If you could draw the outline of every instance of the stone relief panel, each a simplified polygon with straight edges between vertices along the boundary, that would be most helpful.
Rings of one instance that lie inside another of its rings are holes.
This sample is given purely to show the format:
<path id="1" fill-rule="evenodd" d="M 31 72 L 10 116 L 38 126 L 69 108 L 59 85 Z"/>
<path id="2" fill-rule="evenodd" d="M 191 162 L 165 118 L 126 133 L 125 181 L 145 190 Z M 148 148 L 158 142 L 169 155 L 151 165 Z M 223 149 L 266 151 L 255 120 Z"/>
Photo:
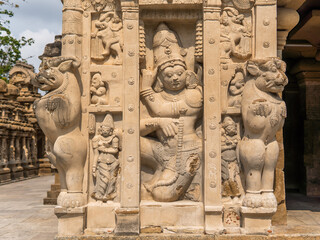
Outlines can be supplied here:
<path id="1" fill-rule="evenodd" d="M 240 176 L 241 167 L 238 159 L 236 150 L 238 143 L 240 140 L 240 132 L 238 129 L 238 124 L 229 116 L 225 116 L 221 128 L 221 161 L 222 165 L 221 167 L 222 171 L 221 175 L 222 179 L 222 197 L 227 198 L 224 200 L 231 200 L 235 203 L 240 202 L 240 198 L 244 193 Z"/>
<path id="2" fill-rule="evenodd" d="M 147 58 L 152 59 L 152 69 L 143 69 L 141 80 L 141 101 L 143 108 L 141 113 L 140 128 L 141 161 L 143 170 L 142 177 L 142 198 L 163 202 L 170 202 L 179 200 L 184 198 L 201 165 L 202 159 L 202 140 L 197 136 L 195 127 L 197 120 L 201 117 L 202 105 L 202 79 L 197 78 L 201 75 L 201 67 L 197 68 L 197 73 L 187 68 L 185 57 L 189 54 L 182 46 L 181 41 L 177 33 L 168 27 L 168 25 L 162 22 L 156 26 L 156 30 L 152 36 L 150 49 L 147 54 Z M 200 193 L 200 184 L 198 187 L 194 186 L 189 194 Z M 191 196 L 190 199 L 199 199 L 199 196 Z"/>
<path id="3" fill-rule="evenodd" d="M 252 22 L 250 13 L 246 13 L 242 14 L 234 7 L 226 4 L 221 13 L 221 37 L 220 35 L 221 53 L 220 57 L 221 59 L 221 63 L 226 63 L 230 62 L 231 57 L 232 58 L 238 61 L 245 60 L 251 57 L 252 53 Z"/>
<path id="4" fill-rule="evenodd" d="M 111 114 L 107 114 L 97 130 L 97 134 L 93 137 L 92 142 L 93 154 L 92 173 L 94 180 L 94 190 L 91 196 L 95 199 L 105 202 L 110 200 L 114 200 L 117 196 L 117 184 L 119 176 L 120 171 L 119 152 L 121 150 L 120 145 L 120 138 L 116 134 L 113 118 Z"/>
<path id="5" fill-rule="evenodd" d="M 236 68 L 235 73 L 234 75 L 233 75 L 228 87 L 228 107 L 232 107 L 239 108 L 241 107 L 242 93 L 244 88 L 245 82 L 245 74 L 242 68 L 240 67 L 241 68 Z"/>
<path id="6" fill-rule="evenodd" d="M 90 89 L 91 97 L 91 104 L 100 105 L 108 105 L 109 101 L 109 86 L 108 82 L 104 79 L 102 79 L 101 73 L 95 73 L 92 78 L 91 83 Z"/>
<path id="7" fill-rule="evenodd" d="M 91 35 L 92 39 L 92 55 L 91 57 L 94 62 L 98 64 L 117 65 L 121 65 L 122 63 L 123 42 L 122 29 L 122 21 L 120 12 L 113 10 L 113 11 L 94 13 L 93 12 L 92 31 Z"/>

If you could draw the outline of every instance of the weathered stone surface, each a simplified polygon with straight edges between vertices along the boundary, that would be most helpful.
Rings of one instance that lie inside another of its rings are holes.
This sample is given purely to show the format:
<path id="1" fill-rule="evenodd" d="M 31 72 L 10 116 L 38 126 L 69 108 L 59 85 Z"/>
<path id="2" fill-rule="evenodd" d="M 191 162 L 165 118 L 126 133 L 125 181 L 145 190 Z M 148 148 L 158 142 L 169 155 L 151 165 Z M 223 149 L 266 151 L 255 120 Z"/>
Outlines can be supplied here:
<path id="1" fill-rule="evenodd" d="M 284 62 L 277 57 L 277 1 L 266 2 L 260 0 L 186 1 L 129 1 L 65 0 L 63 14 L 62 51 L 59 57 L 49 49 L 58 50 L 58 42 L 49 46 L 42 57 L 43 63 L 34 84 L 49 92 L 36 104 L 36 115 L 48 138 L 49 146 L 48 157 L 57 167 L 60 174 L 61 190 L 58 201 L 64 212 L 57 214 L 59 221 L 59 236 L 86 234 L 104 235 L 112 232 L 118 235 L 137 235 L 143 232 L 158 232 L 160 237 L 175 236 L 166 234 L 187 234 L 178 238 L 185 239 L 190 234 L 253 233 L 268 234 L 271 229 L 271 220 L 278 207 L 283 211 L 283 149 L 281 139 L 276 140 L 276 133 L 282 128 L 286 114 L 286 106 L 280 96 L 287 82 Z M 290 23 L 280 22 L 279 29 L 289 31 L 297 20 L 292 18 Z M 87 215 L 77 215 L 73 212 L 82 207 L 87 208 Z M 280 153 L 280 159 L 277 169 L 275 187 L 277 198 L 274 193 L 274 177 Z M 285 10 L 290 16 L 297 16 L 295 10 Z M 73 226 L 68 233 L 68 224 L 79 222 L 78 226 Z M 200 239 L 214 236 L 192 236 Z M 142 238 L 153 238 L 145 234 Z"/>

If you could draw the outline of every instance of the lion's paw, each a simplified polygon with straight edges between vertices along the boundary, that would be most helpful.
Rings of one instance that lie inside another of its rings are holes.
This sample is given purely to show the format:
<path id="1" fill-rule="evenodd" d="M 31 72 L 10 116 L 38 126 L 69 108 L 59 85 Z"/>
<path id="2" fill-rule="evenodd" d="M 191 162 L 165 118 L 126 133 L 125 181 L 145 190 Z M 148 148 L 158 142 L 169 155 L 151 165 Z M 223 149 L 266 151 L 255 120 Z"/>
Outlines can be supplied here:
<path id="1" fill-rule="evenodd" d="M 258 208 L 262 206 L 262 198 L 260 193 L 247 193 L 244 198 L 242 204 L 244 207 L 253 208 Z"/>
<path id="2" fill-rule="evenodd" d="M 277 201 L 275 196 L 273 192 L 263 192 L 262 195 L 262 206 L 266 208 L 277 208 Z"/>
<path id="3" fill-rule="evenodd" d="M 61 192 L 58 197 L 57 201 L 58 205 L 59 205 L 63 207 L 70 208 L 74 208 L 79 207 L 84 205 L 84 198 L 82 193 L 75 193 Z"/>

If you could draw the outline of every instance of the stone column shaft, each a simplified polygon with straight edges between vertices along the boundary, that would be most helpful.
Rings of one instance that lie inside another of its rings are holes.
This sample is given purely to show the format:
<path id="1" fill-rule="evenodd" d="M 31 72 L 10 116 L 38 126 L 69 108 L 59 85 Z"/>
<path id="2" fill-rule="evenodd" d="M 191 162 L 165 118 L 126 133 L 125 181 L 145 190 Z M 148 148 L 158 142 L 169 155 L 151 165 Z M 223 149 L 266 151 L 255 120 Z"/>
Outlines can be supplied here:
<path id="1" fill-rule="evenodd" d="M 122 4 L 123 24 L 123 38 L 124 42 L 123 57 L 123 72 L 124 96 L 123 119 L 123 146 L 127 146 L 122 150 L 123 156 L 121 179 L 121 201 L 120 199 L 121 208 L 116 211 L 116 234 L 139 234 L 139 216 L 140 194 L 140 143 L 139 134 L 140 130 L 139 95 L 139 43 L 139 16 L 138 7 L 133 3 L 127 2 Z"/>
<path id="2" fill-rule="evenodd" d="M 221 191 L 221 159 L 220 138 L 221 136 L 219 124 L 221 120 L 220 87 L 220 49 L 219 45 L 220 39 L 220 21 L 221 1 L 209 1 L 207 6 L 204 6 L 203 41 L 203 62 L 204 90 L 204 163 L 204 198 L 205 220 L 205 232 L 210 234 L 221 230 L 222 226 L 222 214 Z"/>

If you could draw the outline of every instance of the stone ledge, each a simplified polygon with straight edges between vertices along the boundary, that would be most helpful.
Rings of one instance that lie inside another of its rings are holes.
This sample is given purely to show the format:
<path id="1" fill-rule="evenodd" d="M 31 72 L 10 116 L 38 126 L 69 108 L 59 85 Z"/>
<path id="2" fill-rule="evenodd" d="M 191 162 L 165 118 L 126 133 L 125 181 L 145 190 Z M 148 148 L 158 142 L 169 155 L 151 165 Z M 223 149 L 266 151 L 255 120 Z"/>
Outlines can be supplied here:
<path id="1" fill-rule="evenodd" d="M 138 236 L 116 236 L 112 235 L 98 236 L 63 237 L 56 237 L 55 240 L 169 240 L 167 239 L 174 240 L 303 240 L 320 240 L 320 234 L 294 234 L 290 235 L 286 234 L 278 234 L 266 236 L 260 235 L 197 235 L 189 234 L 185 235 L 161 234 L 156 235 L 152 234 L 142 234 Z"/>

